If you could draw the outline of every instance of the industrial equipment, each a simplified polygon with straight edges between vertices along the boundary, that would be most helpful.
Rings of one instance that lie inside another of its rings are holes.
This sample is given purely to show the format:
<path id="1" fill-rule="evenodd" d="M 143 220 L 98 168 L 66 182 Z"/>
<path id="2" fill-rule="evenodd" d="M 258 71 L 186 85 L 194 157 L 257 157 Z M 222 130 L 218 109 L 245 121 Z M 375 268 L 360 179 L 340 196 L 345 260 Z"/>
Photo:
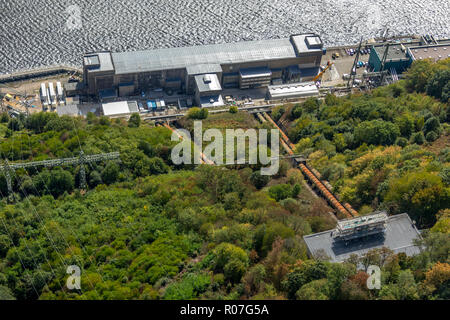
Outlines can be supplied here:
<path id="1" fill-rule="evenodd" d="M 330 61 L 328 61 L 327 64 L 327 66 L 315 77 L 314 78 L 312 81 L 314 82 L 321 78 L 322 76 L 334 63 Z"/>
<path id="2" fill-rule="evenodd" d="M 369 215 L 338 221 L 336 228 L 332 234 L 333 240 L 350 240 L 368 236 L 381 233 L 385 231 L 388 218 L 386 212 L 377 212 L 377 213 Z"/>

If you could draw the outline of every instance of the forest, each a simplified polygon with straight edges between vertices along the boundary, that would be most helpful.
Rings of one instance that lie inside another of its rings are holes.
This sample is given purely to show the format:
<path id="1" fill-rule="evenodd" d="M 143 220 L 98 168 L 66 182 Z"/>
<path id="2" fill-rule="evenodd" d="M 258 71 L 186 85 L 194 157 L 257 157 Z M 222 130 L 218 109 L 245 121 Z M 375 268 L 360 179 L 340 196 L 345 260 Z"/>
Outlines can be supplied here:
<path id="1" fill-rule="evenodd" d="M 218 167 L 206 165 L 174 166 L 169 156 L 173 145 L 170 130 L 142 121 L 136 114 L 129 119 L 111 119 L 90 114 L 85 118 L 59 117 L 53 113 L 37 113 L 28 117 L 10 118 L 5 113 L 0 116 L 0 158 L 13 162 L 32 161 L 77 156 L 82 149 L 87 154 L 119 151 L 121 161 L 105 161 L 86 165 L 88 189 L 86 193 L 79 190 L 79 166 L 16 170 L 12 178 L 15 202 L 7 202 L 6 178 L 0 174 L 0 299 L 36 300 L 65 299 L 290 299 L 313 300 L 375 300 L 450 299 L 450 104 L 450 58 L 437 63 L 426 61 L 415 62 L 404 80 L 369 92 L 340 97 L 329 95 L 323 100 L 311 98 L 300 104 L 278 106 L 272 112 L 272 117 L 283 125 L 296 147 L 333 187 L 342 200 L 349 203 L 362 215 L 385 209 L 391 214 L 407 212 L 422 232 L 422 239 L 416 240 L 422 252 L 414 257 L 397 254 L 386 248 L 372 250 L 362 256 L 354 255 L 341 264 L 309 257 L 302 236 L 331 229 L 337 224 L 329 213 L 330 209 L 324 200 L 314 197 L 305 185 L 302 172 L 284 159 L 276 176 L 260 176 L 258 168 L 244 165 Z M 248 113 L 232 109 L 226 114 L 210 114 L 196 110 L 179 123 L 191 130 L 192 118 L 203 118 L 203 128 L 263 127 Z M 382 267 L 382 286 L 380 290 L 368 290 L 366 269 L 372 263 Z M 66 268 L 75 264 L 82 269 L 80 290 L 68 290 Z"/>

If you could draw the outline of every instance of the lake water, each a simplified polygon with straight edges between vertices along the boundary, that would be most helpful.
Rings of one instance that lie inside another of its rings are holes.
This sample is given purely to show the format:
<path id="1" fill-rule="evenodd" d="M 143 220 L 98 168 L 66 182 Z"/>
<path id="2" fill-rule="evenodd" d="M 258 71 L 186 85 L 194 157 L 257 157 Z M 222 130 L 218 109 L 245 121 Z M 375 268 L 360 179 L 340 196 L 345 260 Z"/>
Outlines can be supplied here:
<path id="1" fill-rule="evenodd" d="M 446 0 L 238 0 L 71 0 L 63 1 L 39 0 L 2 0 L 0 4 L 0 73 L 4 73 L 56 64 L 81 65 L 81 58 L 84 52 L 108 49 L 115 51 L 136 50 L 152 48 L 182 46 L 286 37 L 293 33 L 314 32 L 319 33 L 327 46 L 355 43 L 361 36 L 368 38 L 379 36 L 387 26 L 390 35 L 411 34 L 430 34 L 440 37 L 450 37 L 450 1 Z"/>

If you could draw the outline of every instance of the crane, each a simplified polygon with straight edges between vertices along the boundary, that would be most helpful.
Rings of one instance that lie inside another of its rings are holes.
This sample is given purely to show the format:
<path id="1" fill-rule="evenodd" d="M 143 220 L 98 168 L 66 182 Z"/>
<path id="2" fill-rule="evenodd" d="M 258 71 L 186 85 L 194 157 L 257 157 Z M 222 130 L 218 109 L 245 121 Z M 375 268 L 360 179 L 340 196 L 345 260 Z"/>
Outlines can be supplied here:
<path id="1" fill-rule="evenodd" d="M 324 74 L 326 70 L 330 68 L 334 63 L 330 61 L 329 62 L 328 60 L 327 65 L 318 75 L 314 77 L 313 82 L 315 82 L 320 78 L 321 78 L 323 74 Z"/>

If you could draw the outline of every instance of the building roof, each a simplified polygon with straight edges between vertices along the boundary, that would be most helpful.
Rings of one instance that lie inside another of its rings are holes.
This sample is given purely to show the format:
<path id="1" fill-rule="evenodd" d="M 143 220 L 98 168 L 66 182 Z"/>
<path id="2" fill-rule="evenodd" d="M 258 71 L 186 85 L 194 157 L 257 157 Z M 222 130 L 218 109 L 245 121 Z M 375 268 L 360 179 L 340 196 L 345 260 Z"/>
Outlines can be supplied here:
<path id="1" fill-rule="evenodd" d="M 441 44 L 439 45 L 430 45 L 424 46 L 410 47 L 408 50 L 411 56 L 414 60 L 431 59 L 434 61 L 437 61 L 448 58 L 450 57 L 450 44 Z"/>
<path id="2" fill-rule="evenodd" d="M 279 85 L 273 85 L 268 87 L 269 92 L 271 99 L 277 99 L 293 97 L 308 96 L 315 96 L 319 95 L 319 91 L 316 86 L 313 82 L 303 82 L 301 83 L 295 83 Z"/>
<path id="3" fill-rule="evenodd" d="M 114 102 L 102 104 L 103 114 L 106 116 L 117 115 L 134 113 L 139 111 L 138 107 L 137 102 L 133 101 L 120 101 L 118 102 Z"/>
<path id="4" fill-rule="evenodd" d="M 321 252 L 326 254 L 332 262 L 341 262 L 349 258 L 351 254 L 362 255 L 372 249 L 386 247 L 397 253 L 403 252 L 410 256 L 420 253 L 419 247 L 415 246 L 413 240 L 421 237 L 419 232 L 407 214 L 403 213 L 398 215 L 390 216 L 386 224 L 386 228 L 385 232 L 363 238 L 353 240 L 347 243 L 339 240 L 335 241 L 332 237 L 332 230 L 305 236 L 303 237 L 309 251 L 313 256 L 320 255 Z"/>
<path id="5" fill-rule="evenodd" d="M 100 72 L 113 71 L 114 67 L 112 59 L 111 54 L 110 52 L 100 52 L 96 53 L 90 53 L 85 55 L 84 58 L 84 64 L 88 69 L 91 73 L 93 71 Z"/>
<path id="6" fill-rule="evenodd" d="M 189 65 L 186 67 L 188 75 L 195 75 L 209 73 L 220 73 L 222 72 L 222 68 L 220 64 L 199 64 L 195 65 Z"/>
<path id="7" fill-rule="evenodd" d="M 217 66 L 218 65 L 295 58 L 302 54 L 321 51 L 322 44 L 319 37 L 313 34 L 303 34 L 301 35 L 294 35 L 289 38 L 251 41 L 245 41 L 234 43 L 172 48 L 166 48 L 150 50 L 118 53 L 91 53 L 85 55 L 84 62 L 89 71 L 109 71 L 115 69 L 115 74 L 124 74 L 164 70 L 189 68 L 188 73 L 195 74 L 201 70 L 211 73 L 219 72 Z M 100 66 L 96 65 L 98 59 Z"/>
<path id="8" fill-rule="evenodd" d="M 195 81 L 198 92 L 202 93 L 203 92 L 219 91 L 222 89 L 220 83 L 220 82 L 216 74 L 201 74 L 203 75 L 199 75 L 195 76 Z"/>
<path id="9" fill-rule="evenodd" d="M 80 114 L 78 106 L 75 104 L 71 104 L 63 106 L 61 105 L 56 108 L 57 113 L 59 116 L 66 115 L 76 116 Z"/>
<path id="10" fill-rule="evenodd" d="M 398 61 L 405 60 L 409 61 L 411 59 L 405 54 L 407 53 L 406 48 L 410 45 L 408 44 L 403 44 L 403 48 L 401 44 L 390 44 L 388 50 L 386 61 Z M 374 46 L 375 52 L 378 56 L 380 60 L 381 60 L 384 55 L 385 48 L 384 44 L 379 46 Z"/>
<path id="11" fill-rule="evenodd" d="M 223 100 L 222 95 L 218 94 L 220 95 L 208 96 L 206 96 L 200 97 L 200 106 L 203 108 L 216 107 L 225 105 Z"/>

